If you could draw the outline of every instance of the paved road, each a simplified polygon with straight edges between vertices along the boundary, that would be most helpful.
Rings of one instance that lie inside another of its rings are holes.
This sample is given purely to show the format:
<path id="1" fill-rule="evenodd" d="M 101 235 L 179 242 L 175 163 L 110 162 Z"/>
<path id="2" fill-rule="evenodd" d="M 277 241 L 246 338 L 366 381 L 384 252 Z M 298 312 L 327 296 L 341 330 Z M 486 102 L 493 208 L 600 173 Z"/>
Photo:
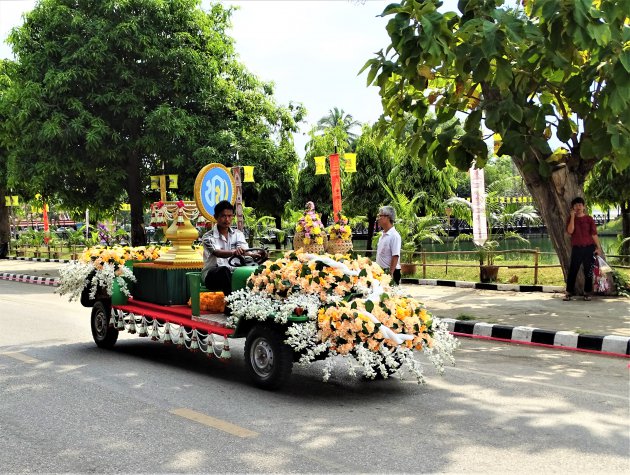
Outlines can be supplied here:
<path id="1" fill-rule="evenodd" d="M 51 288 L 0 281 L 0 465 L 3 472 L 372 472 L 472 472 L 543 471 L 615 473 L 627 472 L 629 437 L 627 360 L 602 356 L 463 339 L 456 365 L 441 378 L 428 369 L 425 386 L 398 379 L 368 383 L 339 369 L 327 384 L 321 381 L 321 366 L 296 370 L 287 389 L 271 393 L 255 389 L 247 382 L 240 344 L 232 347 L 234 358 L 230 365 L 124 333 L 113 351 L 99 350 L 92 344 L 87 309 L 54 295 Z"/>

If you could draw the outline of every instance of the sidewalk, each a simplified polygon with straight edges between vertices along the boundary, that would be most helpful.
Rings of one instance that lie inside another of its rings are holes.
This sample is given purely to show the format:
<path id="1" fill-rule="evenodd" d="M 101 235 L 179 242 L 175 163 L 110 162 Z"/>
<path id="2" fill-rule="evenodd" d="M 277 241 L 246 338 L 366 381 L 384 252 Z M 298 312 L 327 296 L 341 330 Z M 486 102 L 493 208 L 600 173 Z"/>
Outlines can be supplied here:
<path id="1" fill-rule="evenodd" d="M 562 293 L 540 292 L 528 292 L 509 290 L 482 290 L 471 288 L 435 285 L 402 284 L 405 291 L 425 304 L 429 311 L 448 322 L 450 330 L 459 335 L 586 350 L 630 356 L 630 300 L 625 298 L 607 297 L 594 297 L 589 303 L 579 299 L 568 302 L 562 300 Z M 57 262 L 40 262 L 25 260 L 1 259 L 0 264 L 0 280 L 19 280 L 27 282 L 54 285 L 59 277 L 59 269 L 65 263 Z"/>

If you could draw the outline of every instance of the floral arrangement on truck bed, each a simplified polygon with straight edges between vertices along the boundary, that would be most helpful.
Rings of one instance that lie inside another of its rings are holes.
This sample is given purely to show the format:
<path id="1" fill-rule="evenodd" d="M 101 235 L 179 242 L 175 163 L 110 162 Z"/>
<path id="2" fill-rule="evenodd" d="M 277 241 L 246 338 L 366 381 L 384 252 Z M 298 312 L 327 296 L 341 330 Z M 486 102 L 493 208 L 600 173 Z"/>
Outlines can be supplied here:
<path id="1" fill-rule="evenodd" d="M 231 323 L 235 324 L 239 318 L 273 319 L 278 323 L 287 324 L 286 341 L 294 350 L 302 354 L 299 363 L 308 364 L 318 359 L 326 359 L 324 379 L 328 380 L 334 361 L 333 356 L 352 357 L 363 367 L 366 377 L 389 376 L 403 367 L 410 370 L 421 382 L 423 369 L 413 355 L 413 350 L 422 350 L 441 372 L 445 362 L 453 362 L 452 354 L 457 344 L 444 325 L 440 324 L 416 299 L 402 295 L 399 290 L 389 287 L 390 277 L 376 264 L 364 257 L 349 259 L 339 254 L 334 256 L 289 252 L 283 258 L 265 263 L 250 276 L 246 288 L 233 293 L 228 299 L 232 312 Z M 293 315 L 309 317 L 305 323 L 291 324 L 288 318 Z"/>
<path id="2" fill-rule="evenodd" d="M 115 281 L 123 294 L 129 295 L 127 281 L 136 281 L 131 269 L 124 265 L 129 261 L 149 261 L 157 259 L 162 251 L 159 246 L 136 247 L 120 246 L 107 247 L 103 246 L 95 246 L 90 248 L 86 248 L 77 261 L 72 261 L 60 269 L 60 285 L 56 291 L 61 295 L 69 294 L 69 301 L 80 299 L 83 290 L 88 286 L 90 298 L 94 299 L 99 288 L 103 288 L 108 295 L 112 295 Z"/>

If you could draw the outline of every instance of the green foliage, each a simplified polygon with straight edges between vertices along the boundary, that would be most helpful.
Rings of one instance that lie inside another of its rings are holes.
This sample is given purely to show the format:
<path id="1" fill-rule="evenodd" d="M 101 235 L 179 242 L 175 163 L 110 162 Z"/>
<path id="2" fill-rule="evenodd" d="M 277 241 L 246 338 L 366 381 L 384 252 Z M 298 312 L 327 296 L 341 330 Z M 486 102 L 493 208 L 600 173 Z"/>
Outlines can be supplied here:
<path id="1" fill-rule="evenodd" d="M 23 183 L 47 197 L 58 196 L 66 209 L 84 209 L 115 210 L 121 202 L 129 200 L 131 205 L 132 235 L 141 232 L 143 200 L 155 200 L 158 196 L 149 192 L 149 175 L 164 171 L 179 174 L 180 190 L 192 190 L 182 197 L 191 197 L 195 176 L 201 167 L 213 161 L 232 166 L 236 150 L 267 179 L 270 175 L 285 192 L 278 199 L 287 199 L 297 157 L 288 155 L 284 148 L 303 113 L 301 106 L 277 107 L 272 98 L 272 87 L 259 81 L 236 60 L 232 39 L 226 34 L 231 10 L 217 4 L 211 6 L 208 12 L 201 11 L 198 0 L 88 0 L 80 2 L 65 0 L 42 0 L 26 17 L 25 24 L 11 33 L 10 42 L 18 58 L 5 104 L 14 119 L 8 123 L 10 183 Z M 276 196 L 260 184 L 263 196 Z M 272 207 L 278 204 L 262 199 L 263 206 Z M 277 162 L 288 161 L 282 168 Z"/>
<path id="2" fill-rule="evenodd" d="M 458 5 L 459 12 L 439 12 L 440 0 L 403 0 L 388 6 L 382 14 L 389 18 L 387 29 L 391 44 L 366 63 L 367 83 L 379 87 L 384 111 L 378 125 L 383 135 L 392 130 L 413 157 L 423 163 L 431 160 L 439 169 L 447 162 L 464 171 L 474 163 L 483 168 L 489 156 L 484 134 L 489 130 L 503 138 L 498 153 L 512 158 L 541 212 L 564 267 L 568 267 L 569 247 L 564 230 L 570 199 L 582 194 L 583 183 L 596 162 L 609 159 L 619 171 L 630 166 L 630 36 L 627 0 L 601 0 L 597 6 L 589 0 L 531 0 L 515 6 L 500 0 L 461 0 Z M 563 147 L 555 152 L 548 143 L 552 137 Z M 410 115 L 412 134 L 407 135 Z M 435 109 L 435 118 L 428 113 Z"/>
<path id="3" fill-rule="evenodd" d="M 445 235 L 443 225 L 438 217 L 432 216 L 425 216 L 421 217 L 417 214 L 419 194 L 410 199 L 402 193 L 396 193 L 382 181 L 382 185 L 390 199 L 389 204 L 396 210 L 396 216 L 395 227 L 401 237 L 402 244 L 401 261 L 410 264 L 413 260 L 413 254 L 417 249 L 422 247 L 422 243 L 427 240 L 442 243 L 441 235 Z"/>

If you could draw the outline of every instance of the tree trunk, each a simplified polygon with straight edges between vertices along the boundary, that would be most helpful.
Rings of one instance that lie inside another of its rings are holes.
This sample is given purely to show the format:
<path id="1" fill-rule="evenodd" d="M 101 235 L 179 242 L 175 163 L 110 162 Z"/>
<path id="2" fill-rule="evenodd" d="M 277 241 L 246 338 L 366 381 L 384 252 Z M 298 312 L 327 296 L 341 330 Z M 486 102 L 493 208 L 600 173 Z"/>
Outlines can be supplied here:
<path id="1" fill-rule="evenodd" d="M 282 229 L 282 223 L 281 216 L 279 215 L 274 215 L 275 223 L 275 227 L 278 229 Z M 282 247 L 284 243 L 280 241 L 278 234 L 276 237 L 276 249 L 282 249 Z"/>
<path id="2" fill-rule="evenodd" d="M 584 177 L 580 172 L 570 170 L 568 166 L 561 167 L 553 171 L 550 178 L 542 178 L 536 169 L 529 166 L 524 166 L 524 160 L 512 158 L 525 181 L 526 185 L 536 204 L 558 257 L 566 281 L 570 260 L 571 248 L 570 237 L 566 231 L 566 226 L 570 213 L 570 203 L 577 196 L 584 197 Z M 576 284 L 576 293 L 583 293 L 583 275 L 580 271 Z"/>
<path id="3" fill-rule="evenodd" d="M 630 238 L 630 201 L 626 201 L 621 204 L 622 226 L 622 238 L 626 239 Z M 623 254 L 625 256 L 630 256 L 630 239 L 622 245 L 620 254 Z M 626 265 L 630 259 L 626 257 L 622 260 Z"/>
<path id="4" fill-rule="evenodd" d="M 376 215 L 372 214 L 368 214 L 367 218 L 368 220 L 368 225 L 367 242 L 366 249 L 368 250 L 372 250 L 372 241 L 374 234 L 374 230 L 376 219 Z"/>
<path id="5" fill-rule="evenodd" d="M 144 212 L 143 197 L 141 191 L 141 159 L 136 151 L 130 152 L 127 167 L 127 191 L 131 210 L 130 214 L 131 226 L 131 242 L 132 246 L 144 246 L 146 243 L 146 237 L 144 225 Z"/>
<path id="6" fill-rule="evenodd" d="M 4 186 L 0 186 L 0 258 L 5 258 L 8 254 L 8 248 L 10 241 L 10 232 L 9 209 L 6 205 L 4 196 L 7 195 L 7 191 Z"/>

